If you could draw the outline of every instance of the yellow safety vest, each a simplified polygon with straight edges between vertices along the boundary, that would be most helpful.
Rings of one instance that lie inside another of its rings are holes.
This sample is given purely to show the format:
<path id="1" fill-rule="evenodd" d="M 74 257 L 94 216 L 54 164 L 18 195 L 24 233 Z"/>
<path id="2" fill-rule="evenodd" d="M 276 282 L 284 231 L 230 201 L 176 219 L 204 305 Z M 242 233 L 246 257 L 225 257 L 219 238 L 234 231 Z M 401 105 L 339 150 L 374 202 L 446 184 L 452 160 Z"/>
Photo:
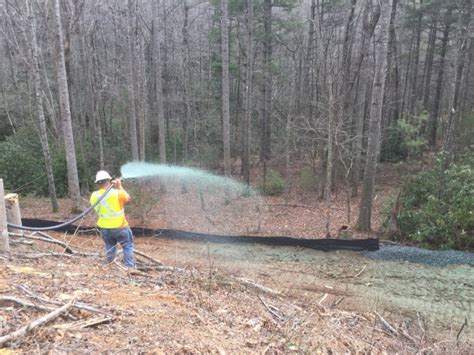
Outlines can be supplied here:
<path id="1" fill-rule="evenodd" d="M 94 209 L 98 217 L 97 226 L 100 228 L 112 229 L 113 228 L 122 228 L 128 226 L 128 222 L 125 218 L 125 213 L 123 207 L 120 202 L 119 197 L 119 190 L 115 189 L 111 189 L 107 194 L 107 195 Z M 105 189 L 101 189 L 92 193 L 90 200 L 91 206 L 105 193 Z"/>

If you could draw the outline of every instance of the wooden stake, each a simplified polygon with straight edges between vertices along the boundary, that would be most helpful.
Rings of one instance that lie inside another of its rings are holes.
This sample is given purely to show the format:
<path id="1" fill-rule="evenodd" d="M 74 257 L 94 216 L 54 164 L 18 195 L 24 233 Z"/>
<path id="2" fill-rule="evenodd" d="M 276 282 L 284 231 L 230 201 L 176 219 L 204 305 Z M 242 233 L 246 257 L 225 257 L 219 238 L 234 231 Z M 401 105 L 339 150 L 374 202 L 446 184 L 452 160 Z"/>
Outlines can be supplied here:
<path id="1" fill-rule="evenodd" d="M 6 214 L 7 222 L 13 224 L 22 226 L 22 223 L 19 203 L 18 194 L 14 193 L 10 193 L 6 195 L 5 196 L 5 200 Z M 7 229 L 11 232 L 15 231 L 17 230 L 13 228 L 9 228 Z"/>
<path id="2" fill-rule="evenodd" d="M 4 190 L 3 179 L 0 179 L 0 254 L 6 254 L 10 252 L 9 243 L 9 237 L 8 233 L 7 224 L 6 210 L 4 196 Z"/>

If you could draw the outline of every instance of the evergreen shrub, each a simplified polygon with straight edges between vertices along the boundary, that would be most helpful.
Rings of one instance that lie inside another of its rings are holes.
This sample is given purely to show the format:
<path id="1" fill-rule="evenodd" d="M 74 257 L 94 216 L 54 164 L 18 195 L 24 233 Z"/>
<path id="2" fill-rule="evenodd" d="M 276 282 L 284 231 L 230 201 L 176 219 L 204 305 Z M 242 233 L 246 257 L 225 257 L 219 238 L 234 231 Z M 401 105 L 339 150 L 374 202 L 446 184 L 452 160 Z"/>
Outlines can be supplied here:
<path id="1" fill-rule="evenodd" d="M 284 192 L 285 184 L 283 177 L 277 172 L 270 170 L 267 174 L 265 181 L 262 177 L 258 179 L 257 186 L 258 190 L 264 195 L 271 196 L 275 196 L 280 195 Z"/>
<path id="2" fill-rule="evenodd" d="M 315 173 L 311 167 L 306 167 L 301 170 L 299 177 L 299 184 L 302 189 L 306 191 L 317 191 L 318 187 L 318 177 Z"/>
<path id="3" fill-rule="evenodd" d="M 401 209 L 398 221 L 402 236 L 409 240 L 418 242 L 424 246 L 445 249 L 472 249 L 474 238 L 474 159 L 465 160 L 459 163 L 453 163 L 445 170 L 443 157 L 438 157 L 435 166 L 430 170 L 419 173 L 403 185 L 401 195 Z"/>
<path id="4" fill-rule="evenodd" d="M 420 134 L 421 128 L 424 124 L 426 120 L 426 115 L 420 115 L 422 116 L 412 118 L 412 120 L 400 119 L 395 125 L 388 128 L 387 129 L 383 143 L 381 147 L 381 160 L 384 161 L 396 162 L 407 159 L 413 159 L 418 157 L 422 154 L 426 147 L 426 141 Z"/>

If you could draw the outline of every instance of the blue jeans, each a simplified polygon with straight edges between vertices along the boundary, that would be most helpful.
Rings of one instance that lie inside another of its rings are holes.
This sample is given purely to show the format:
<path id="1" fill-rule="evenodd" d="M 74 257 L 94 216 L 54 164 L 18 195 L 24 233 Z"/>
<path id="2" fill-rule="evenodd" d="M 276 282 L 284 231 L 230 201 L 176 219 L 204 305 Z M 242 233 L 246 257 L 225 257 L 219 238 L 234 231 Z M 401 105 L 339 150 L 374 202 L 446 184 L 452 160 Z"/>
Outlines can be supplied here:
<path id="1" fill-rule="evenodd" d="M 107 260 L 111 262 L 115 259 L 116 255 L 116 246 L 118 242 L 122 247 L 124 255 L 123 262 L 127 267 L 134 267 L 135 265 L 133 253 L 134 253 L 134 246 L 133 235 L 129 226 L 124 228 L 120 228 L 110 229 L 100 228 L 101 235 L 105 243 Z"/>

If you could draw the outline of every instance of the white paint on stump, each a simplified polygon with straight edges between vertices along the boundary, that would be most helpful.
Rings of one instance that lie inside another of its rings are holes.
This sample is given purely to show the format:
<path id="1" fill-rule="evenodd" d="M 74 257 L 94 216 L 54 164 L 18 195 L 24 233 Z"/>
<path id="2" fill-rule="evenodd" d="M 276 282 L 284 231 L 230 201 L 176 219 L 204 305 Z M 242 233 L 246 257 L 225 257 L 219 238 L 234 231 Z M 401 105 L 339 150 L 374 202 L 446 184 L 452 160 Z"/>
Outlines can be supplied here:
<path id="1" fill-rule="evenodd" d="M 5 208 L 4 190 L 3 179 L 0 179 L 0 253 L 9 253 L 10 249 L 9 246 L 9 239 L 7 226 L 6 207 Z"/>

